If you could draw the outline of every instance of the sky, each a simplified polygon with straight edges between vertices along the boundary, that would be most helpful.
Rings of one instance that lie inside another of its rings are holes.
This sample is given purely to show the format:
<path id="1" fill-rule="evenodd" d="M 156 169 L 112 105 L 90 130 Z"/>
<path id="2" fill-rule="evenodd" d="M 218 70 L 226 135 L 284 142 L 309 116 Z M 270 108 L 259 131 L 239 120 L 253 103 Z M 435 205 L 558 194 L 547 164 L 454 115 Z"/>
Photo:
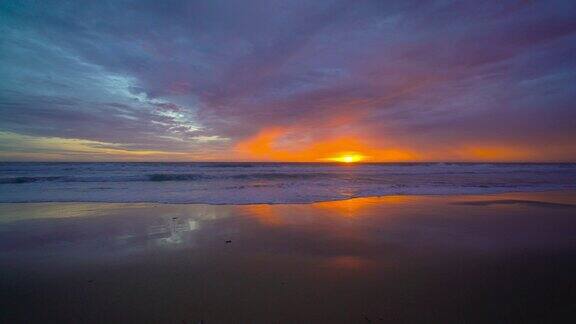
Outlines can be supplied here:
<path id="1" fill-rule="evenodd" d="M 452 1 L 368 0 L 303 1 L 247 0 L 29 1 L 0 1 L 0 161 L 367 161 L 378 162 L 429 161 L 576 161 L 576 1 Z"/>

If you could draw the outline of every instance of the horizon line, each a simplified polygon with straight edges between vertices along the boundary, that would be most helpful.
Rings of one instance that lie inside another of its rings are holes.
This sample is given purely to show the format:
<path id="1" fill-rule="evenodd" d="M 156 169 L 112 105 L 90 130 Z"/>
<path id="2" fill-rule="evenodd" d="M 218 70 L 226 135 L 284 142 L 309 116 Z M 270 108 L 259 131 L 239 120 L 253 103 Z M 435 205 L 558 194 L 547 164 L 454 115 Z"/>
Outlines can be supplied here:
<path id="1" fill-rule="evenodd" d="M 254 163 L 271 164 L 275 163 L 294 164 L 340 164 L 344 165 L 365 164 L 420 164 L 443 163 L 468 164 L 576 164 L 576 161 L 453 161 L 449 160 L 445 161 L 368 161 L 348 162 L 350 163 L 335 161 L 171 161 L 167 160 L 163 161 L 128 161 L 124 160 L 106 161 L 99 160 L 91 161 L 41 161 L 43 160 L 35 161 L 30 160 L 28 161 L 23 160 L 17 161 L 0 161 L 0 163 L 224 163 L 234 163 L 243 164 Z"/>

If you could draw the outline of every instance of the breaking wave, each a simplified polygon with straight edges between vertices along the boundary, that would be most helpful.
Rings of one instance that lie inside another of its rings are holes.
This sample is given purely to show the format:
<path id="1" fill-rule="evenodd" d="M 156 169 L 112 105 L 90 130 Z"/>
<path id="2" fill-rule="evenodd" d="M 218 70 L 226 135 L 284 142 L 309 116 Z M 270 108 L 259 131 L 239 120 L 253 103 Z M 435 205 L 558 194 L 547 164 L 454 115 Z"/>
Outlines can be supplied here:
<path id="1" fill-rule="evenodd" d="M 307 163 L 0 163 L 0 202 L 27 202 L 72 201 L 199 203 L 228 204 L 263 203 L 300 203 L 370 196 L 406 194 L 465 194 L 568 189 L 576 189 L 576 163 L 557 164 L 471 163 L 437 163 L 365 164 L 352 165 Z"/>

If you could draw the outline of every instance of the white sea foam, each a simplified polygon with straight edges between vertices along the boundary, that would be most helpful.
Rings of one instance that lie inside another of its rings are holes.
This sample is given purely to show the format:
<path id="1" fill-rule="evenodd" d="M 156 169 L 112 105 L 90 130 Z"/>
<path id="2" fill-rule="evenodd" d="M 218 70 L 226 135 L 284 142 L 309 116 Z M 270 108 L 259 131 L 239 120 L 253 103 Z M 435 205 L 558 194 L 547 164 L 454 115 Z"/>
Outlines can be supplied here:
<path id="1" fill-rule="evenodd" d="M 0 163 L 0 202 L 143 202 L 233 204 L 266 203 L 302 203 L 358 197 L 403 194 L 470 194 L 568 189 L 576 189 L 576 164 L 521 164 L 443 163 L 381 164 L 340 165 L 336 164 L 248 163 Z"/>

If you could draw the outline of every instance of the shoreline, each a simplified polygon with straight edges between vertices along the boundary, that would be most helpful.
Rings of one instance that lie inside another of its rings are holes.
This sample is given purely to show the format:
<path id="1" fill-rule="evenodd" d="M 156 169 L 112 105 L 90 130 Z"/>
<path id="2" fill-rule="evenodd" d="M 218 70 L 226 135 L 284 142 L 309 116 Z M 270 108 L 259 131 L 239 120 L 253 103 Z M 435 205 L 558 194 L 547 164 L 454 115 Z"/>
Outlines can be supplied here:
<path id="1" fill-rule="evenodd" d="M 321 203 L 345 201 L 358 199 L 371 198 L 381 198 L 401 196 L 404 197 L 457 197 L 483 196 L 492 196 L 520 194 L 558 193 L 576 193 L 576 188 L 558 189 L 529 190 L 511 191 L 480 193 L 458 193 L 436 194 L 405 194 L 401 193 L 397 194 L 375 195 L 357 196 L 348 198 L 320 200 L 305 202 L 267 202 L 245 203 L 220 203 L 198 202 L 175 202 L 153 201 L 111 201 L 89 200 L 73 200 L 55 201 L 51 200 L 43 201 L 14 201 L 8 202 L 0 201 L 0 206 L 14 204 L 131 204 L 154 205 L 196 205 L 219 206 L 239 206 L 262 205 L 307 205 Z"/>

